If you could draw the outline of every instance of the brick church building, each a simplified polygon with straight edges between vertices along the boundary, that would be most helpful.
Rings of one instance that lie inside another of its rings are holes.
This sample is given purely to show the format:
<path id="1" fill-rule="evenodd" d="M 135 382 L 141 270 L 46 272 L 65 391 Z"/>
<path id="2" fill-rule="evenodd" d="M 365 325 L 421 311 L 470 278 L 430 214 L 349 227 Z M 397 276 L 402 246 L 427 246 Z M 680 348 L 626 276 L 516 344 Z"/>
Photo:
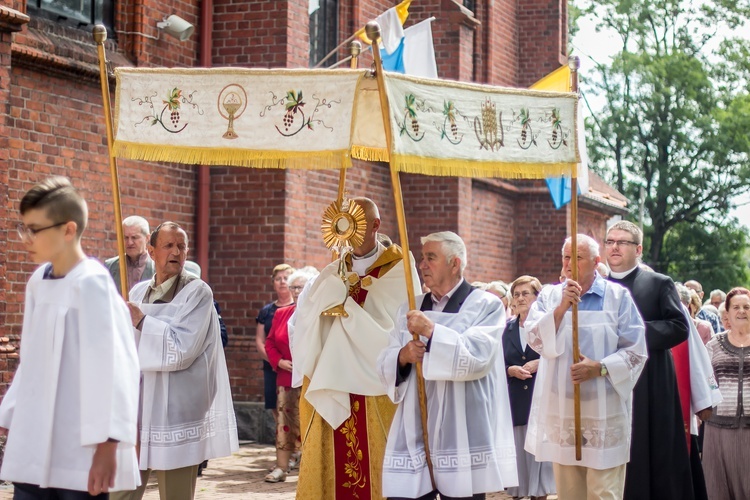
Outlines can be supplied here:
<path id="1" fill-rule="evenodd" d="M 310 67 L 359 28 L 397 2 L 381 0 L 0 0 L 0 224 L 4 237 L 0 238 L 0 394 L 4 393 L 15 369 L 22 318 L 25 283 L 33 268 L 15 231 L 18 203 L 24 191 L 46 175 L 68 175 L 89 202 L 90 224 L 82 241 L 87 254 L 102 259 L 116 255 L 116 237 L 103 110 L 96 50 L 91 34 L 93 24 L 102 23 L 108 28 L 107 57 L 114 66 L 222 67 Z M 191 238 L 189 258 L 199 263 L 223 310 L 230 337 L 226 352 L 237 413 L 257 427 L 262 390 L 261 364 L 254 340 L 258 308 L 273 299 L 270 272 L 276 263 L 322 267 L 331 259 L 318 232 L 323 209 L 336 197 L 338 172 L 266 170 L 118 161 L 123 216 L 142 215 L 154 226 L 167 219 L 180 223 Z M 468 244 L 468 280 L 510 280 L 521 274 L 533 274 L 545 282 L 556 281 L 560 270 L 560 248 L 567 231 L 569 210 L 555 210 L 544 182 L 401 175 L 412 252 L 419 256 L 419 237 L 433 231 L 452 230 L 460 234 Z M 567 2 L 560 0 L 413 0 L 407 26 L 435 15 L 432 29 L 440 78 L 524 88 L 566 62 L 568 31 Z M 381 207 L 382 231 L 398 240 L 388 165 L 360 162 L 347 175 L 347 193 L 372 197 Z M 590 193 L 580 198 L 579 230 L 602 240 L 608 218 L 626 213 L 627 200 L 592 174 Z M 195 33 L 184 42 L 167 35 L 155 25 L 173 13 L 197 27 Z"/>

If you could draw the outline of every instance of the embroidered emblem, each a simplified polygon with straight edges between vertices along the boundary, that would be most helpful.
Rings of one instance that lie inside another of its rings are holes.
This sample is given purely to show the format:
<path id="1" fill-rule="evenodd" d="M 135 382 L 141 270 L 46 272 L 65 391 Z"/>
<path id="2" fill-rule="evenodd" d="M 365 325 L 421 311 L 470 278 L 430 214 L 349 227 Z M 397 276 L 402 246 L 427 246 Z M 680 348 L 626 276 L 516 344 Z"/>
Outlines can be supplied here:
<path id="1" fill-rule="evenodd" d="M 203 115 L 204 113 L 197 104 L 193 102 L 195 91 L 185 96 L 182 89 L 175 87 L 168 91 L 166 100 L 162 99 L 163 106 L 159 112 L 153 100 L 159 95 L 155 91 L 153 95 L 132 98 L 131 101 L 137 102 L 139 106 L 147 105 L 150 109 L 150 113 L 143 118 L 140 122 L 134 124 L 135 127 L 148 123 L 151 127 L 158 124 L 165 130 L 170 133 L 177 133 L 181 132 L 188 126 L 187 122 L 182 123 L 181 106 L 186 105 L 190 106 L 197 111 L 199 115 Z M 165 115 L 169 111 L 167 124 Z"/>
<path id="2" fill-rule="evenodd" d="M 261 118 L 265 117 L 267 112 L 278 106 L 283 106 L 285 111 L 282 121 L 283 132 L 279 125 L 274 125 L 279 134 L 285 137 L 291 137 L 307 129 L 311 131 L 315 130 L 314 125 L 319 125 L 333 133 L 334 128 L 326 125 L 322 119 L 316 118 L 316 114 L 324 108 L 331 109 L 334 104 L 340 104 L 341 100 L 329 100 L 325 98 L 320 98 L 313 94 L 312 97 L 317 103 L 308 117 L 303 110 L 307 103 L 303 99 L 303 90 L 296 91 L 292 89 L 287 91 L 284 97 L 279 98 L 274 92 L 270 91 L 271 97 L 271 104 L 266 105 L 259 115 Z M 299 122 L 296 117 L 300 118 Z"/>
<path id="3" fill-rule="evenodd" d="M 496 117 L 496 105 L 488 97 L 481 105 L 481 122 L 479 117 L 474 117 L 474 127 L 476 135 L 480 145 L 480 149 L 486 149 L 493 152 L 504 146 L 504 131 L 502 125 L 502 111 Z"/>
<path id="4" fill-rule="evenodd" d="M 367 479 L 366 475 L 362 469 L 363 453 L 361 449 L 357 432 L 358 413 L 360 409 L 359 401 L 354 401 L 352 405 L 352 412 L 350 417 L 339 430 L 345 436 L 346 446 L 348 449 L 344 466 L 344 472 L 349 479 L 342 484 L 346 488 L 350 488 L 354 498 L 360 498 L 357 489 L 364 489 L 367 485 Z"/>
<path id="5" fill-rule="evenodd" d="M 552 128 L 551 139 L 546 140 L 552 149 L 559 149 L 562 145 L 567 146 L 568 144 L 567 139 L 570 133 L 570 132 L 563 129 L 559 108 L 554 108 L 550 115 L 546 118 L 552 123 Z"/>
<path id="6" fill-rule="evenodd" d="M 221 138 L 233 140 L 239 137 L 234 130 L 234 121 L 240 117 L 245 111 L 247 104 L 247 95 L 245 89 L 241 86 L 237 84 L 230 84 L 223 88 L 218 97 L 217 106 L 219 113 L 224 119 L 228 120 L 228 128 Z M 227 112 L 225 114 L 222 109 Z"/>
<path id="7" fill-rule="evenodd" d="M 405 95 L 404 117 L 402 122 L 398 123 L 401 136 L 405 134 L 416 143 L 420 141 L 425 137 L 425 132 L 420 132 L 420 126 L 418 118 L 418 111 L 427 111 L 424 100 L 417 100 L 416 96 L 410 93 Z M 409 123 L 407 125 L 407 118 Z"/>
<path id="8" fill-rule="evenodd" d="M 518 118 L 522 127 L 521 129 L 520 140 L 516 140 L 522 149 L 529 149 L 532 145 L 537 146 L 536 138 L 539 135 L 534 133 L 531 122 L 532 122 L 529 108 L 521 108 Z"/>
<path id="9" fill-rule="evenodd" d="M 361 280 L 361 286 L 365 287 L 366 288 L 372 285 L 372 277 L 368 275 L 368 276 L 363 277 Z"/>

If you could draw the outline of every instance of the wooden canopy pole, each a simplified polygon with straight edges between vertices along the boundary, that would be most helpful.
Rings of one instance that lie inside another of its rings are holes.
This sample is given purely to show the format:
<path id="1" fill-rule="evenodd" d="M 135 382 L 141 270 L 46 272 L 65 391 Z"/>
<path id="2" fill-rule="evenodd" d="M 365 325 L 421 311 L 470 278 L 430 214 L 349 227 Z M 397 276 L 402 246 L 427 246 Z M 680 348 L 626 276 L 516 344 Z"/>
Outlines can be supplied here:
<path id="1" fill-rule="evenodd" d="M 404 206 L 399 174 L 391 165 L 390 171 L 401 244 L 404 256 L 404 267 L 409 309 L 412 310 L 416 309 L 416 305 L 411 268 L 409 244 L 406 226 Z M 379 24 L 373 21 L 367 23 L 365 31 L 372 44 L 372 51 L 375 62 L 375 69 L 378 85 L 383 122 L 390 165 L 390 153 L 392 145 L 392 133 L 389 115 L 389 108 L 379 47 L 379 42 L 381 34 Z M 422 434 L 427 464 L 433 489 L 437 489 L 436 486 L 430 452 L 427 425 L 427 407 L 425 383 L 422 370 L 422 363 L 418 362 L 415 366 L 422 430 Z M 419 335 L 413 334 L 413 340 L 419 340 Z"/>
<path id="2" fill-rule="evenodd" d="M 571 170 L 571 255 L 572 263 L 571 267 L 574 281 L 578 282 L 577 248 L 578 220 L 577 164 L 573 163 Z M 581 405 L 580 398 L 580 384 L 574 384 L 574 414 L 575 436 L 575 454 L 577 462 L 582 459 Z M 580 354 L 578 330 L 578 304 L 574 303 L 572 307 L 572 328 L 573 362 L 580 363 Z M 571 88 L 572 92 L 578 92 L 578 70 L 581 62 L 577 56 L 572 56 L 568 63 L 571 70 Z"/>
<path id="3" fill-rule="evenodd" d="M 97 45 L 103 103 L 106 125 L 108 152 L 112 186 L 119 260 L 119 267 L 121 283 L 121 294 L 125 301 L 129 300 L 124 239 L 122 224 L 122 216 L 117 164 L 113 148 L 114 134 L 109 86 L 109 79 L 106 66 L 106 57 L 104 43 L 107 38 L 107 32 L 104 25 L 96 25 L 92 32 L 94 40 Z"/>
<path id="4" fill-rule="evenodd" d="M 360 42 L 355 40 L 350 43 L 349 48 L 351 56 L 350 63 L 350 69 L 357 69 L 358 65 L 358 58 L 361 52 L 362 46 Z M 343 200 L 345 192 L 346 169 L 342 167 L 340 171 L 338 189 L 337 201 L 341 204 Z"/>

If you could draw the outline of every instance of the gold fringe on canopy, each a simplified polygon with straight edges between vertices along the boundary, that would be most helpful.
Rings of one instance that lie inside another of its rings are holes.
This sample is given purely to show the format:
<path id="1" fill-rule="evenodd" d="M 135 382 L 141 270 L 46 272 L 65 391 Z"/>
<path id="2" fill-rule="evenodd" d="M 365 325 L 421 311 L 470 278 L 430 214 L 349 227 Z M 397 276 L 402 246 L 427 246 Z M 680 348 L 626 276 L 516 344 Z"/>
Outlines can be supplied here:
<path id="1" fill-rule="evenodd" d="M 573 164 L 567 163 L 544 163 L 484 162 L 468 160 L 427 158 L 423 157 L 397 155 L 393 154 L 391 162 L 392 168 L 401 172 L 435 176 L 473 177 L 482 178 L 491 178 L 542 179 L 556 176 L 569 175 Z"/>
<path id="2" fill-rule="evenodd" d="M 219 148 L 187 147 L 183 146 L 171 148 L 167 146 L 124 142 L 120 141 L 115 143 L 115 153 L 118 157 L 136 160 L 162 162 L 173 162 L 189 164 L 237 166 L 241 167 L 264 168 L 284 168 L 307 169 L 313 170 L 349 168 L 351 164 L 351 159 L 347 150 L 306 152 L 265 150 L 261 151 Z"/>
<path id="3" fill-rule="evenodd" d="M 386 148 L 378 148 L 354 145 L 351 149 L 351 157 L 357 159 L 368 161 L 387 162 L 389 158 L 388 152 Z"/>

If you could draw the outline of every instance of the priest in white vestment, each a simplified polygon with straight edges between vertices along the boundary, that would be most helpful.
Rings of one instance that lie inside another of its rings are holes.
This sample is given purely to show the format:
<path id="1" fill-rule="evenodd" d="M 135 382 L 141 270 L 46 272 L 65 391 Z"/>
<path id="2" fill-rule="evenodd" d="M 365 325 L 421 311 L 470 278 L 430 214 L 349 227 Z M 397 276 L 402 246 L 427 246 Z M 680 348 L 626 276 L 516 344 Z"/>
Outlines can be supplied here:
<path id="1" fill-rule="evenodd" d="M 138 401 L 138 362 L 129 313 L 108 272 L 99 262 L 86 257 L 80 245 L 80 238 L 87 224 L 87 205 L 66 178 L 52 177 L 31 188 L 19 204 L 23 222 L 18 227 L 18 233 L 32 260 L 42 265 L 34 271 L 26 286 L 19 367 L 0 407 L 0 427 L 8 433 L 0 478 L 16 483 L 14 498 L 91 498 L 110 491 L 134 489 L 140 483 L 135 451 Z"/>
<path id="2" fill-rule="evenodd" d="M 348 500 L 354 498 L 381 498 L 381 467 L 388 429 L 396 408 L 385 394 L 376 371 L 377 356 L 387 345 L 397 311 L 407 296 L 404 265 L 411 265 L 414 291 L 419 291 L 418 277 L 411 258 L 403 255 L 401 248 L 396 245 L 385 246 L 378 241 L 380 214 L 377 205 L 370 199 L 360 197 L 350 200 L 364 208 L 367 224 L 363 243 L 325 268 L 314 281 L 309 282 L 298 301 L 297 309 L 289 324 L 290 342 L 293 361 L 292 386 L 301 387 L 300 418 L 303 445 L 297 496 L 301 500 Z M 342 304 L 347 316 L 320 315 L 331 308 L 339 309 Z M 348 279 L 344 283 L 341 273 Z"/>
<path id="3" fill-rule="evenodd" d="M 493 295 L 471 287 L 462 277 L 466 263 L 466 248 L 460 237 L 453 232 L 439 232 L 423 238 L 422 258 L 419 267 L 425 282 L 432 292 L 417 297 L 416 304 L 421 310 L 408 310 L 408 305 L 402 306 L 387 349 L 379 355 L 378 368 L 381 381 L 390 398 L 399 405 L 389 432 L 383 469 L 383 494 L 392 499 L 411 499 L 458 498 L 484 499 L 487 492 L 496 492 L 518 484 L 514 442 L 501 337 L 506 322 L 503 303 Z M 432 486 L 425 453 L 414 363 L 422 361 L 427 397 L 428 437 L 436 488 Z M 421 340 L 413 340 L 412 333 L 418 334 Z"/>
<path id="4" fill-rule="evenodd" d="M 205 460 L 227 456 L 238 449 L 238 439 L 226 364 L 220 336 L 220 327 L 211 289 L 205 282 L 184 270 L 187 248 L 187 235 L 179 225 L 165 221 L 152 234 L 148 249 L 157 269 L 152 281 L 138 283 L 130 292 L 130 305 L 142 375 L 140 429 L 140 467 L 145 486 L 150 470 L 156 471 L 162 499 L 191 499 L 194 495 L 198 465 Z M 127 496 L 116 496 L 112 499 L 140 499 L 144 491 L 144 486 Z"/>
<path id="5" fill-rule="evenodd" d="M 631 429 L 631 394 L 647 358 L 644 324 L 627 289 L 604 279 L 595 271 L 600 260 L 598 243 L 588 236 L 578 235 L 578 254 L 579 284 L 572 280 L 571 238 L 563 245 L 563 272 L 567 279 L 561 284 L 545 287 L 532 307 L 526 322 L 529 345 L 541 354 L 539 373 L 540 380 L 535 387 L 525 448 L 540 461 L 553 462 L 558 498 L 564 500 L 621 499 L 623 495 L 626 465 L 630 455 Z M 576 383 L 580 385 L 582 445 L 582 461 L 575 461 L 574 387 Z M 578 302 L 580 362 L 573 365 L 571 315 L 570 306 Z"/>

